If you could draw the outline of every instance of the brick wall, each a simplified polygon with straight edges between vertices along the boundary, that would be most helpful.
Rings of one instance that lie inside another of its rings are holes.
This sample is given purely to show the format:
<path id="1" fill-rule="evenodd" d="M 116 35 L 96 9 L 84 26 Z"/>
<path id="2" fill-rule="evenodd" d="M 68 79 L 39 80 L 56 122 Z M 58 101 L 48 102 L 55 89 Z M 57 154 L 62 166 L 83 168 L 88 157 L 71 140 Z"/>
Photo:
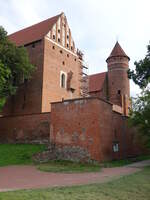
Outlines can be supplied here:
<path id="1" fill-rule="evenodd" d="M 27 84 L 20 85 L 15 96 L 9 98 L 6 104 L 3 109 L 2 115 L 8 116 L 9 115 L 28 114 L 44 112 L 50 112 L 50 102 L 54 102 L 62 100 L 62 98 L 67 99 L 80 97 L 80 88 L 81 70 L 82 72 L 81 66 L 81 62 L 77 56 L 72 52 L 65 49 L 58 45 L 53 43 L 46 38 L 31 44 L 26 45 L 26 48 L 29 54 L 30 61 L 36 68 L 35 72 L 33 73 L 32 78 Z M 61 72 L 69 73 L 71 70 L 73 73 L 71 81 L 71 87 L 75 89 L 73 93 L 65 88 L 60 88 L 60 76 Z"/>
<path id="2" fill-rule="evenodd" d="M 6 142 L 15 143 L 15 142 L 22 143 L 44 143 L 49 142 L 49 135 L 50 117 L 50 113 L 39 113 L 41 114 L 22 115 L 14 116 L 0 117 L 0 143 L 8 143 Z"/>
<path id="3" fill-rule="evenodd" d="M 72 152 L 72 148 L 81 148 L 82 150 L 80 153 L 82 154 L 83 149 L 89 153 L 91 159 L 99 161 L 110 160 L 115 159 L 119 159 L 124 157 L 133 155 L 134 153 L 133 149 L 134 149 L 133 139 L 132 134 L 134 133 L 128 129 L 127 124 L 127 118 L 112 110 L 112 104 L 97 98 L 88 98 L 84 99 L 78 99 L 55 103 L 52 104 L 51 118 L 50 141 L 56 145 L 56 147 L 64 149 L 70 147 Z M 119 152 L 113 152 L 113 146 L 117 143 L 119 147 Z"/>
<path id="4" fill-rule="evenodd" d="M 35 72 L 33 73 L 32 78 L 26 85 L 24 84 L 21 85 L 17 91 L 16 95 L 12 97 L 9 98 L 3 110 L 3 115 L 14 115 L 19 114 L 24 115 L 22 114 L 40 113 L 41 111 L 42 94 L 43 70 L 43 60 L 44 54 L 43 56 L 44 50 L 44 45 L 43 41 L 37 41 L 39 42 L 35 42 L 34 47 L 32 45 L 34 44 L 30 44 L 26 46 L 26 48 L 28 52 L 30 61 L 36 68 Z"/>
<path id="5" fill-rule="evenodd" d="M 80 96 L 80 87 L 81 71 L 81 63 L 76 55 L 68 51 L 56 44 L 51 42 L 48 38 L 45 38 L 44 45 L 44 64 L 43 81 L 42 102 L 42 112 L 46 112 L 50 111 L 50 102 L 62 101 L 62 98 L 67 99 L 76 98 Z M 66 73 L 67 75 L 72 70 L 73 74 L 71 81 L 71 86 L 75 89 L 74 93 L 73 93 L 65 88 L 61 88 L 60 85 L 60 75 L 61 71 Z"/>
<path id="6" fill-rule="evenodd" d="M 121 95 L 127 95 L 129 99 L 130 95 L 129 81 L 128 77 L 127 72 L 129 68 L 129 66 L 128 62 L 129 62 L 128 58 L 124 57 L 115 57 L 113 58 L 109 58 L 107 62 L 108 62 L 108 83 L 109 101 L 120 106 L 122 105 L 122 102 Z M 119 93 L 120 90 L 120 95 Z"/>

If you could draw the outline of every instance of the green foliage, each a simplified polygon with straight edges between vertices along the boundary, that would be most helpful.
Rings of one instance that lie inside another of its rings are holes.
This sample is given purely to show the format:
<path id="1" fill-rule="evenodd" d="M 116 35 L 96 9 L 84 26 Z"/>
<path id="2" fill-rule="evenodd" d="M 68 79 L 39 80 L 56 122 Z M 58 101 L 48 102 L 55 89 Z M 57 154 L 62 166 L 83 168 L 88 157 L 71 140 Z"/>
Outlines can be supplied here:
<path id="1" fill-rule="evenodd" d="M 5 103 L 5 98 L 1 98 L 0 101 L 0 112 L 1 112 L 3 107 Z"/>
<path id="2" fill-rule="evenodd" d="M 129 123 L 133 126 L 137 127 L 138 131 L 140 134 L 140 135 L 144 136 L 143 138 L 146 145 L 150 148 L 150 92 L 149 90 L 145 90 L 143 91 L 142 91 L 141 95 L 138 96 L 138 98 L 133 99 L 133 109 L 132 109 L 130 114 Z"/>
<path id="3" fill-rule="evenodd" d="M 145 136 L 141 138 L 149 148 L 150 146 L 150 92 L 149 88 L 150 78 L 150 45 L 148 45 L 147 48 L 147 54 L 144 59 L 139 61 L 140 62 L 135 62 L 135 67 L 136 65 L 135 71 L 133 70 L 129 70 L 128 75 L 142 90 L 141 94 L 136 98 L 134 98 L 132 99 L 133 103 L 133 107 L 130 114 L 130 118 L 129 121 L 131 125 L 137 127 L 141 136 Z"/>
<path id="4" fill-rule="evenodd" d="M 149 200 L 150 196 L 150 169 L 149 167 L 137 173 L 130 175 L 121 177 L 120 179 L 110 181 L 110 182 L 106 183 L 102 183 L 87 185 L 67 187 L 59 187 L 43 189 L 26 190 L 3 192 L 0 193 L 0 199 L 3 200 L 37 200 Z"/>
<path id="5" fill-rule="evenodd" d="M 107 168 L 118 167 L 128 165 L 132 163 L 141 161 L 145 160 L 149 160 L 150 159 L 150 155 L 141 155 L 136 157 L 130 158 L 129 158 L 121 160 L 116 160 L 110 161 L 106 162 L 108 161 L 102 163 L 101 166 L 102 167 Z"/>
<path id="6" fill-rule="evenodd" d="M 1 26 L 0 29 L 0 99 L 4 98 L 8 98 L 7 97 L 15 94 L 17 89 L 20 85 L 24 83 L 24 80 L 27 80 L 31 78 L 31 75 L 34 70 L 34 66 L 30 64 L 28 55 L 27 50 L 23 47 L 16 47 L 16 45 L 12 43 L 8 40 L 7 33 Z"/>
<path id="7" fill-rule="evenodd" d="M 139 85 L 140 88 L 145 88 L 150 82 L 150 45 L 148 45 L 147 48 L 147 54 L 144 59 L 134 63 L 136 67 L 134 72 L 134 70 L 129 70 L 128 73 L 129 78 L 133 80 L 135 83 L 135 84 Z"/>
<path id="8" fill-rule="evenodd" d="M 75 173 L 79 172 L 77 173 L 86 172 L 95 172 L 100 171 L 100 165 L 98 164 L 86 164 L 73 162 L 69 161 L 56 160 L 54 161 L 49 161 L 48 163 L 44 163 L 37 166 L 38 169 L 42 171 L 51 172 L 60 172 Z"/>
<path id="9" fill-rule="evenodd" d="M 44 151 L 47 148 L 43 145 L 39 145 L 25 144 L 0 144 L 0 166 L 17 165 L 32 164 L 32 155 L 38 152 Z"/>

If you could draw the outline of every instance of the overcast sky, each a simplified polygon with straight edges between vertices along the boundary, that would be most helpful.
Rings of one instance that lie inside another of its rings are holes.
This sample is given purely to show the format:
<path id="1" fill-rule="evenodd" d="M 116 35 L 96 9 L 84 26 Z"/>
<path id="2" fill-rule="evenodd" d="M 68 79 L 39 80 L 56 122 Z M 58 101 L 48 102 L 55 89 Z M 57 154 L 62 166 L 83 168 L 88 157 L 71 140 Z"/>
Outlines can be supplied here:
<path id="1" fill-rule="evenodd" d="M 89 74 L 106 71 L 107 67 L 105 60 L 109 55 L 117 39 L 118 40 L 125 52 L 131 59 L 130 64 L 130 68 L 134 69 L 134 61 L 141 59 L 146 55 L 146 47 L 150 39 L 150 0 L 79 0 L 0 0 L 0 24 L 6 29 L 9 34 L 46 19 L 58 14 L 63 11 L 65 13 L 69 23 L 76 46 L 84 52 L 86 61 L 89 66 Z M 131 95 L 134 95 L 140 91 L 131 81 Z"/>

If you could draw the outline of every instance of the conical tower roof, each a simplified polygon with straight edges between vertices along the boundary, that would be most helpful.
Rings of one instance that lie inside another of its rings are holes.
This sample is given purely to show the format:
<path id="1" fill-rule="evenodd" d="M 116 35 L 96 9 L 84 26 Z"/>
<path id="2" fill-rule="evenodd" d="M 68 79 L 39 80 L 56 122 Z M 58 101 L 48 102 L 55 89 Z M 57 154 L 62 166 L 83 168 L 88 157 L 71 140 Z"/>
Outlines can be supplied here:
<path id="1" fill-rule="evenodd" d="M 130 61 L 130 59 L 124 51 L 120 45 L 118 41 L 117 41 L 111 53 L 107 59 L 106 61 L 108 61 L 109 58 L 116 57 L 127 57 Z"/>

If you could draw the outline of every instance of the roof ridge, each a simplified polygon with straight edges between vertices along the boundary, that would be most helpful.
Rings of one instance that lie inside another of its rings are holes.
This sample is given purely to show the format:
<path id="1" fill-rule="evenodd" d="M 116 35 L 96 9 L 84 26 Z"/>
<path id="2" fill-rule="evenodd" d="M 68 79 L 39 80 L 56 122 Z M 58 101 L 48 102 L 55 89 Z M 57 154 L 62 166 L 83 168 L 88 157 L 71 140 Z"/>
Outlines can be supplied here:
<path id="1" fill-rule="evenodd" d="M 58 18 L 63 14 L 61 12 L 60 14 L 53 17 L 47 19 L 35 24 L 20 30 L 16 32 L 9 35 L 8 34 L 8 39 L 12 42 L 14 42 L 17 46 L 21 46 L 27 44 L 43 39 L 46 34 L 52 29 L 53 25 L 57 22 Z"/>
<path id="2" fill-rule="evenodd" d="M 8 35 L 8 37 L 12 36 L 12 35 L 20 32 L 31 28 L 32 27 L 39 25 L 44 22 L 51 20 L 60 16 L 61 16 L 62 13 L 57 15 L 44 20 L 34 24 L 25 28 L 21 29 L 20 30 L 15 32 Z"/>

